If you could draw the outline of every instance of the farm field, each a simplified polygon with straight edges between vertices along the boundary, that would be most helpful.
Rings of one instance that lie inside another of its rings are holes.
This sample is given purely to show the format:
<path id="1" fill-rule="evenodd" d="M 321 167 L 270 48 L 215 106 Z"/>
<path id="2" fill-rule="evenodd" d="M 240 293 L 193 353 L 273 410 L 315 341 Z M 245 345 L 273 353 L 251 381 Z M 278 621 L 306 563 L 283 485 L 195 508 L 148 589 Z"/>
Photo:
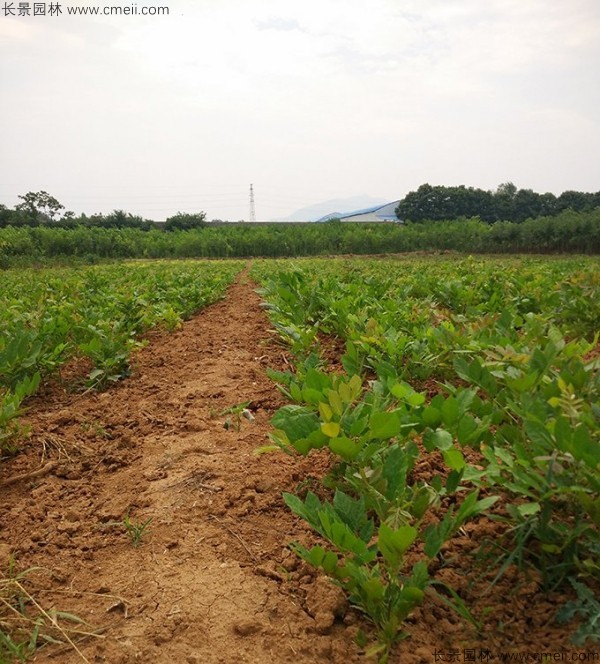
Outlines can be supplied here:
<path id="1" fill-rule="evenodd" d="M 233 261 L 218 264 L 205 262 L 182 266 L 176 263 L 133 263 L 82 269 L 29 270 L 2 274 L 0 296 L 0 448 L 9 452 L 12 439 L 18 438 L 20 431 L 17 419 L 22 401 L 36 391 L 43 379 L 54 373 L 60 375 L 79 363 L 79 374 L 86 366 L 85 387 L 101 388 L 128 375 L 130 354 L 141 345 L 140 336 L 154 327 L 174 329 L 186 318 L 206 305 L 220 298 L 242 264 Z"/>
<path id="2" fill-rule="evenodd" d="M 1 364 L 0 563 L 0 622 L 4 633 L 12 625 L 13 644 L 0 642 L 0 661 L 32 632 L 11 608 L 40 616 L 25 591 L 49 613 L 39 619 L 39 645 L 47 636 L 62 642 L 32 652 L 35 662 L 364 662 L 500 661 L 507 654 L 565 653 L 586 662 L 600 659 L 598 616 L 600 496 L 599 388 L 600 262 L 593 258 L 478 258 L 454 256 L 316 259 L 286 261 L 134 263 L 82 269 L 2 273 Z"/>

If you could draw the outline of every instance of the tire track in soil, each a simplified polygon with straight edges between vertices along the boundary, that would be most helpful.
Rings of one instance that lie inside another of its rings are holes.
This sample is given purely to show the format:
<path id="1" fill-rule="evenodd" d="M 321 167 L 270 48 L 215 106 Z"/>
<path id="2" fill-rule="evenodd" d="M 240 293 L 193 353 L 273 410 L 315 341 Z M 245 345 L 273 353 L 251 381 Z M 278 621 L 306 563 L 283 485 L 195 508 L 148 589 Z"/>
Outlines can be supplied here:
<path id="1" fill-rule="evenodd" d="M 361 662 L 351 637 L 355 628 L 340 624 L 347 608 L 339 591 L 298 562 L 285 546 L 294 539 L 309 537 L 307 527 L 290 515 L 280 499 L 282 490 L 292 490 L 301 479 L 320 472 L 318 459 L 298 460 L 279 454 L 255 456 L 252 451 L 265 444 L 271 415 L 284 402 L 264 371 L 282 364 L 282 350 L 273 341 L 254 286 L 243 272 L 223 300 L 207 308 L 170 335 L 151 333 L 151 343 L 135 356 L 132 376 L 102 394 L 73 395 L 56 387 L 36 399 L 27 419 L 33 432 L 22 454 L 0 466 L 0 480 L 40 466 L 40 450 L 45 450 L 47 459 L 58 461 L 58 469 L 44 478 L 0 489 L 0 562 L 5 570 L 9 554 L 15 554 L 20 569 L 35 565 L 45 570 L 30 577 L 33 594 L 45 604 L 77 615 L 96 627 L 105 627 L 102 640 L 86 639 L 79 646 L 90 662 L 157 662 L 235 664 L 338 662 Z M 221 411 L 248 400 L 256 420 L 225 430 Z M 135 549 L 117 524 L 128 513 L 134 523 L 152 519 L 141 545 Z M 82 661 L 74 652 L 57 648 L 39 651 L 34 662 L 68 664 Z M 345 623 L 354 623 L 353 613 L 347 613 Z"/>

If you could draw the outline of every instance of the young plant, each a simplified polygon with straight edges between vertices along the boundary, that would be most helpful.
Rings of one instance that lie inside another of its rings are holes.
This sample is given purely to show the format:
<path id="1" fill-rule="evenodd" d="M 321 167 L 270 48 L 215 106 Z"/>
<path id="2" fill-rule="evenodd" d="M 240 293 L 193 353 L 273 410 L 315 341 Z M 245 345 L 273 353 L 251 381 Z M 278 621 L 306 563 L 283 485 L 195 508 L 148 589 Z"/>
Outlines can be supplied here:
<path id="1" fill-rule="evenodd" d="M 555 332 L 547 345 L 515 360 L 513 356 L 497 358 L 489 369 L 476 360 L 456 362 L 460 376 L 482 386 L 494 401 L 496 411 L 501 414 L 493 440 L 481 447 L 487 465 L 485 471 L 472 479 L 476 484 L 502 486 L 517 499 L 506 503 L 506 520 L 510 525 L 504 547 L 498 549 L 502 564 L 500 572 L 513 563 L 523 567 L 528 562 L 541 571 L 544 585 L 548 589 L 558 587 L 571 575 L 582 573 L 600 579 L 600 570 L 594 545 L 600 533 L 600 450 L 596 438 L 598 429 L 594 404 L 598 402 L 600 380 L 596 371 L 587 369 L 581 361 L 568 355 L 572 352 Z M 578 398 L 576 393 L 585 394 L 587 398 Z"/>
<path id="2" fill-rule="evenodd" d="M 436 557 L 445 541 L 453 535 L 467 519 L 487 509 L 495 499 L 478 500 L 476 492 L 469 494 L 455 514 L 451 509 L 439 523 L 423 529 L 419 526 L 422 516 L 420 504 L 417 515 L 406 512 L 406 523 L 394 527 L 382 522 L 376 530 L 375 521 L 369 515 L 364 497 L 354 498 L 338 490 L 335 494 L 332 502 L 321 502 L 315 494 L 309 491 L 304 501 L 292 494 L 284 494 L 284 500 L 293 512 L 305 520 L 328 542 L 327 546 L 318 545 L 308 549 L 297 543 L 290 547 L 308 563 L 321 569 L 347 592 L 351 603 L 365 614 L 375 624 L 379 643 L 370 650 L 370 654 L 379 655 L 379 662 L 387 662 L 391 647 L 406 635 L 402 628 L 405 621 L 424 598 L 425 590 L 433 584 L 428 571 L 428 563 Z M 407 554 L 417 540 L 424 542 L 424 557 L 412 564 L 407 563 Z M 453 604 L 445 598 L 446 604 Z"/>
<path id="3" fill-rule="evenodd" d="M 250 419 L 251 414 L 247 407 L 252 402 L 248 401 L 227 408 L 221 411 L 220 415 L 233 415 L 233 424 L 230 418 L 227 419 L 225 423 L 225 428 L 230 428 L 232 425 L 238 433 L 241 428 L 242 417 Z"/>
<path id="4" fill-rule="evenodd" d="M 116 323 L 111 327 L 89 326 L 90 339 L 79 345 L 80 350 L 94 362 L 94 368 L 88 375 L 87 386 L 96 389 L 102 389 L 112 382 L 116 382 L 130 374 L 129 357 L 135 342 L 131 336 Z"/>
<path id="5" fill-rule="evenodd" d="M 142 542 L 143 537 L 148 534 L 148 526 L 153 521 L 152 517 L 143 522 L 135 522 L 131 520 L 128 513 L 124 518 L 122 524 L 125 528 L 127 534 L 133 546 L 137 548 Z"/>
<path id="6" fill-rule="evenodd" d="M 18 450 L 16 441 L 26 433 L 27 429 L 18 423 L 17 417 L 22 414 L 23 410 L 21 405 L 23 401 L 37 390 L 40 380 L 40 374 L 38 373 L 30 377 L 21 379 L 12 390 L 8 389 L 4 390 L 4 394 L 0 388 L 0 454 L 13 454 Z"/>

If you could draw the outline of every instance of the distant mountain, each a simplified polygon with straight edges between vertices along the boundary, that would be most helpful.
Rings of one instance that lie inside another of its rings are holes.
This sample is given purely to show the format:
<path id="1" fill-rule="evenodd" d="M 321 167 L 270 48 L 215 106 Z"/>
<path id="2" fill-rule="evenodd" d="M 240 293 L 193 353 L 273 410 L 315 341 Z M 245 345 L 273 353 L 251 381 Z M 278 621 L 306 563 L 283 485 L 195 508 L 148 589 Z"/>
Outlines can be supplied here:
<path id="1" fill-rule="evenodd" d="M 280 221 L 315 221 L 325 216 L 339 215 L 354 212 L 354 211 L 388 203 L 388 199 L 363 195 L 340 199 L 332 199 L 303 208 L 296 211 Z"/>

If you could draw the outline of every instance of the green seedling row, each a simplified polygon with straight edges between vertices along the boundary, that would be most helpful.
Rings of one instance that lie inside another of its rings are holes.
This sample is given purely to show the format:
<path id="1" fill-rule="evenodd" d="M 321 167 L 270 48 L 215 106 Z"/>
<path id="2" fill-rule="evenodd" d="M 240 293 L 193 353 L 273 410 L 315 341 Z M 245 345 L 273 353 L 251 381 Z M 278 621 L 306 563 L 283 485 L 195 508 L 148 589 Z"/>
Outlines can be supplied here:
<path id="1" fill-rule="evenodd" d="M 0 452 L 10 452 L 22 431 L 18 419 L 24 401 L 38 389 L 40 382 L 60 373 L 61 369 L 69 360 L 86 358 L 91 367 L 84 387 L 99 389 L 129 374 L 131 353 L 141 345 L 141 335 L 157 326 L 171 331 L 203 307 L 221 298 L 243 264 L 235 261 L 224 263 L 195 261 L 191 262 L 142 262 L 75 269 L 57 269 L 0 272 Z"/>
<path id="2" fill-rule="evenodd" d="M 285 495 L 286 504 L 321 536 L 323 543 L 308 549 L 297 543 L 292 546 L 303 559 L 323 570 L 348 593 L 350 599 L 375 625 L 378 641 L 370 652 L 385 661 L 395 641 L 405 635 L 403 623 L 427 592 L 440 592 L 443 599 L 477 626 L 477 618 L 451 588 L 441 589 L 431 570 L 443 547 L 470 518 L 488 518 L 503 522 L 505 536 L 492 545 L 497 580 L 509 565 L 536 570 L 546 591 L 575 584 L 597 589 L 600 581 L 600 354 L 597 347 L 600 328 L 600 262 L 595 259 L 487 259 L 432 257 L 424 259 L 337 259 L 255 264 L 253 270 L 273 324 L 295 358 L 295 370 L 270 374 L 290 401 L 273 416 L 272 443 L 289 454 L 307 455 L 326 448 L 334 458 L 334 468 L 323 481 L 332 498 L 323 500 L 314 495 Z M 424 479 L 413 472 L 418 462 L 434 453 L 444 461 L 444 470 Z M 324 358 L 331 339 L 346 348 L 333 371 Z"/>

